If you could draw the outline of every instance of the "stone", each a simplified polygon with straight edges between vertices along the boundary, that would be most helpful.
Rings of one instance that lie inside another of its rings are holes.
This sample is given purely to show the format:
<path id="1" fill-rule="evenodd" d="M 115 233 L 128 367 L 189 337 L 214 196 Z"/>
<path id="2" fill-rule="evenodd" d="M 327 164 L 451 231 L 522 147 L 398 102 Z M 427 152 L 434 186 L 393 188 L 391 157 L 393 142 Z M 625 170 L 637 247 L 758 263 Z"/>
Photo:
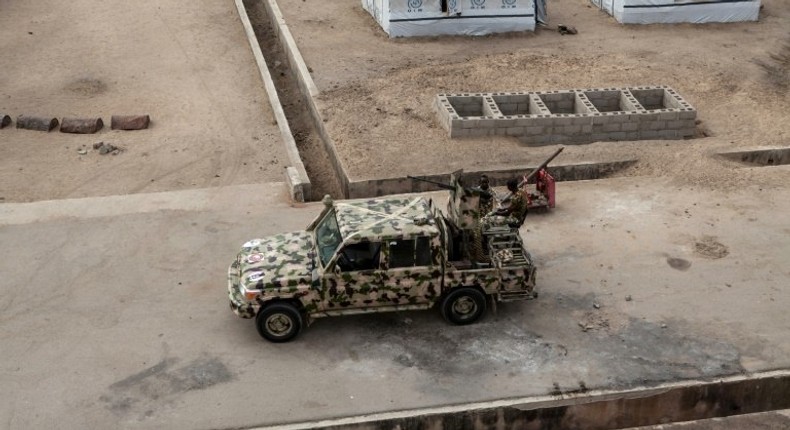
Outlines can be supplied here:
<path id="1" fill-rule="evenodd" d="M 103 128 L 103 122 L 101 118 L 76 118 L 64 117 L 61 123 L 60 132 L 64 133 L 87 134 L 94 134 Z"/>
<path id="2" fill-rule="evenodd" d="M 111 129 L 116 130 L 136 130 L 147 129 L 150 123 L 150 119 L 149 115 L 113 115 L 111 118 Z"/>
<path id="3" fill-rule="evenodd" d="M 106 143 L 99 147 L 99 152 L 101 155 L 105 155 L 114 151 L 118 148 L 111 144 Z"/>
<path id="4" fill-rule="evenodd" d="M 11 117 L 8 115 L 0 114 L 0 129 L 1 129 L 11 124 Z"/>
<path id="5" fill-rule="evenodd" d="M 19 129 L 24 129 L 49 132 L 57 127 L 59 122 L 56 118 L 44 117 L 22 115 L 17 118 L 16 127 Z"/>

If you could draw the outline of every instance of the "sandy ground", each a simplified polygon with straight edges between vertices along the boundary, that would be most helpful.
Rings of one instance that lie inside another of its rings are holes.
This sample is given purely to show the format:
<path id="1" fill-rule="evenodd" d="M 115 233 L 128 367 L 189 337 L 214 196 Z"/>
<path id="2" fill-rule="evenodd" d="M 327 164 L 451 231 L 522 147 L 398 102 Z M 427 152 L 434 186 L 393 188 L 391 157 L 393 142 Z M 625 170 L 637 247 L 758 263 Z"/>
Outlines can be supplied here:
<path id="1" fill-rule="evenodd" d="M 0 112 L 16 117 L 21 114 L 64 116 L 103 116 L 106 127 L 96 135 L 68 135 L 57 132 L 46 133 L 8 128 L 0 130 L 0 201 L 23 201 L 144 192 L 273 181 L 282 181 L 287 158 L 233 1 L 193 1 L 173 0 L 132 2 L 113 0 L 100 2 L 81 0 L 65 2 L 50 0 L 31 1 L 0 0 Z M 108 129 L 111 114 L 151 114 L 151 129 L 125 133 Z M 95 150 L 80 156 L 78 149 L 103 141 L 125 148 L 122 154 L 101 156 Z"/>
<path id="2" fill-rule="evenodd" d="M 571 24 L 580 31 L 577 36 L 562 36 L 552 30 L 477 38 L 450 37 L 389 40 L 356 0 L 330 2 L 279 2 L 320 91 L 325 118 L 352 179 L 450 172 L 459 168 L 478 170 L 535 165 L 556 148 L 552 147 L 524 147 L 515 138 L 450 139 L 436 121 L 430 104 L 437 93 L 534 90 L 633 86 L 659 84 L 672 86 L 698 109 L 700 139 L 681 141 L 647 141 L 569 146 L 555 164 L 639 158 L 640 162 L 621 175 L 670 175 L 692 183 L 718 187 L 746 179 L 733 165 L 712 156 L 718 151 L 755 146 L 786 146 L 790 135 L 789 64 L 779 64 L 770 56 L 790 52 L 790 9 L 786 0 L 765 0 L 760 22 L 731 24 L 624 26 L 582 0 L 556 0 L 548 5 L 551 24 Z M 774 69 L 771 74 L 760 63 Z"/>

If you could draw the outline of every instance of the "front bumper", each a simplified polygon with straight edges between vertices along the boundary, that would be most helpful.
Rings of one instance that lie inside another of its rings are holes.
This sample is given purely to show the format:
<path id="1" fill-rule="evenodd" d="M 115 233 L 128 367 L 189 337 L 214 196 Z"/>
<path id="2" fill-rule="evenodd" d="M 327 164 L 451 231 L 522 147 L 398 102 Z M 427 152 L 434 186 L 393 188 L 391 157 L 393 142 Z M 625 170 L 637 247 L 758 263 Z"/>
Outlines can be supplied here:
<path id="1" fill-rule="evenodd" d="M 240 291 L 240 264 L 238 259 L 228 268 L 228 292 L 230 303 L 230 307 L 237 316 L 248 319 L 254 317 L 257 313 L 259 306 L 257 303 L 250 303 L 243 297 Z"/>

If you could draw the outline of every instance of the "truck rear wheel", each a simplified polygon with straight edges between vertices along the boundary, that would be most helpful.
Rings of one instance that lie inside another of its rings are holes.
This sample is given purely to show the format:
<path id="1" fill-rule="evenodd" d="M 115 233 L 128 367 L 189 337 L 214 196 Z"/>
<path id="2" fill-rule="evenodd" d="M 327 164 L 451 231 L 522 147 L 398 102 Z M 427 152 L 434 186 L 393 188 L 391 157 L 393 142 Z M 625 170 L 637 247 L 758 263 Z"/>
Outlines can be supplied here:
<path id="1" fill-rule="evenodd" d="M 451 291 L 443 300 L 441 306 L 441 313 L 445 320 L 457 325 L 464 325 L 473 323 L 479 319 L 485 312 L 486 308 L 486 299 L 483 293 L 476 289 L 467 287 L 463 287 Z"/>
<path id="2" fill-rule="evenodd" d="M 296 307 L 289 303 L 278 302 L 267 305 L 259 311 L 256 320 L 256 326 L 259 333 L 263 338 L 276 343 L 286 342 L 296 337 L 300 331 L 302 326 L 302 318 L 300 313 Z"/>

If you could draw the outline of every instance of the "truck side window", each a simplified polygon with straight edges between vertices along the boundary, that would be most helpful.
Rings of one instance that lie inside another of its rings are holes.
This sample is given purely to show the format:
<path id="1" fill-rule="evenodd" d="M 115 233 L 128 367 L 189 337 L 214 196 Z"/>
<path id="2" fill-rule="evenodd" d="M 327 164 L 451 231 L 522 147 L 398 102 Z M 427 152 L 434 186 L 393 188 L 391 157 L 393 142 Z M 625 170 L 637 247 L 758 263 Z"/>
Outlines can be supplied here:
<path id="1" fill-rule="evenodd" d="M 401 240 L 389 242 L 389 268 L 411 267 L 418 266 L 426 266 L 431 265 L 431 260 L 430 239 L 427 237 L 419 237 L 415 240 Z"/>
<path id="2" fill-rule="evenodd" d="M 343 272 L 350 271 L 375 270 L 379 268 L 379 252 L 381 247 L 381 243 L 375 242 L 359 242 L 361 243 L 351 244 L 344 247 L 338 260 L 338 265 Z"/>
<path id="3" fill-rule="evenodd" d="M 389 242 L 389 268 L 413 267 L 415 262 L 415 240 L 398 240 Z"/>
<path id="4" fill-rule="evenodd" d="M 428 266 L 432 264 L 432 258 L 430 246 L 430 238 L 426 237 L 418 237 L 416 245 L 416 266 Z"/>

